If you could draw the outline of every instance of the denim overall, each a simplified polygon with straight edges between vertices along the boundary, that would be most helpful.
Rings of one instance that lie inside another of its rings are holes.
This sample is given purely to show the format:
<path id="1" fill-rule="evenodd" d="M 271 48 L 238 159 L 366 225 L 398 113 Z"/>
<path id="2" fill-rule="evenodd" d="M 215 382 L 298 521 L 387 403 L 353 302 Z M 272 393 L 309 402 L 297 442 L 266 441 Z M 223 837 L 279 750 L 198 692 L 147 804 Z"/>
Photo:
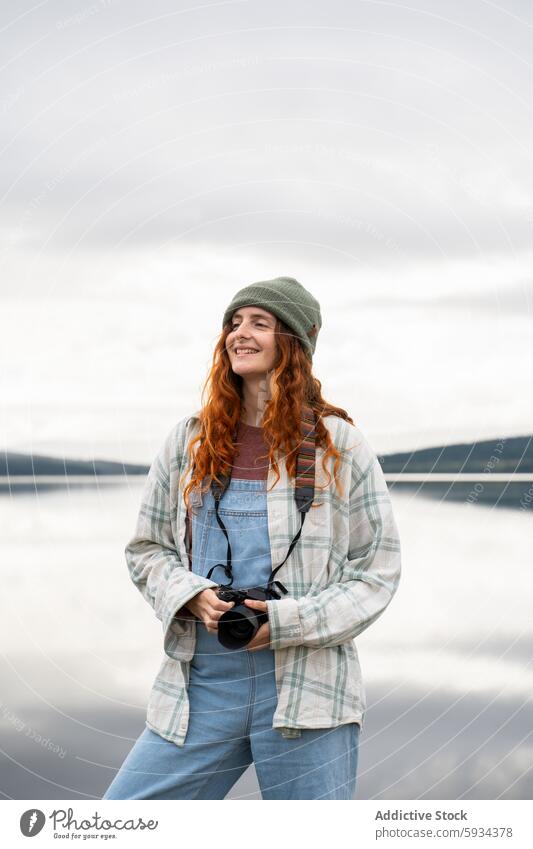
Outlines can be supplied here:
<path id="1" fill-rule="evenodd" d="M 301 737 L 285 738 L 271 724 L 277 700 L 273 649 L 227 649 L 219 643 L 217 634 L 209 632 L 199 620 L 196 625 L 196 650 L 191 662 L 188 688 L 189 706 L 189 724 L 184 746 L 179 747 L 146 728 L 133 747 L 103 799 L 223 799 L 253 760 L 263 799 L 354 799 L 360 726 L 355 722 L 333 728 L 301 729 Z M 232 479 L 219 505 L 219 513 L 230 539 L 232 555 L 233 588 L 266 586 L 272 568 L 267 516 L 266 480 Z M 193 571 L 206 577 L 210 568 L 218 563 L 226 564 L 227 540 L 216 519 L 214 498 L 210 491 L 202 495 L 202 505 L 193 509 L 192 557 Z M 215 569 L 210 578 L 216 582 L 228 583 L 223 569 Z"/>

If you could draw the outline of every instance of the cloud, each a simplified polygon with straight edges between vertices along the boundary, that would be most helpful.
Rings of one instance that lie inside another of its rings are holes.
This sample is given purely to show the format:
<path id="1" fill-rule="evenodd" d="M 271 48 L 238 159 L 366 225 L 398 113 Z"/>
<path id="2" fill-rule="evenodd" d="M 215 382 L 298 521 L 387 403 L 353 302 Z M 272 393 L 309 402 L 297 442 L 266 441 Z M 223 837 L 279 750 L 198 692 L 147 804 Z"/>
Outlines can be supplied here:
<path id="1" fill-rule="evenodd" d="M 81 245 L 97 254 L 111 248 L 153 250 L 164 244 L 201 246 L 250 245 L 276 252 L 287 239 L 305 256 L 308 245 L 336 272 L 347 264 L 380 267 L 471 258 L 529 249 L 533 216 L 533 176 L 530 158 L 531 130 L 522 119 L 531 94 L 524 85 L 522 4 L 498 11 L 483 5 L 483 20 L 468 17 L 462 5 L 439 3 L 418 11 L 388 4 L 386 17 L 372 4 L 335 3 L 326 24 L 319 4 L 307 6 L 304 21 L 298 4 L 233 2 L 171 13 L 163 3 L 128 5 L 128 17 L 121 2 L 96 2 L 75 12 L 67 2 L 36 10 L 16 21 L 5 34 L 11 59 L 4 78 L 1 173 L 7 192 L 1 210 L 3 223 L 31 252 L 49 244 L 68 253 Z"/>

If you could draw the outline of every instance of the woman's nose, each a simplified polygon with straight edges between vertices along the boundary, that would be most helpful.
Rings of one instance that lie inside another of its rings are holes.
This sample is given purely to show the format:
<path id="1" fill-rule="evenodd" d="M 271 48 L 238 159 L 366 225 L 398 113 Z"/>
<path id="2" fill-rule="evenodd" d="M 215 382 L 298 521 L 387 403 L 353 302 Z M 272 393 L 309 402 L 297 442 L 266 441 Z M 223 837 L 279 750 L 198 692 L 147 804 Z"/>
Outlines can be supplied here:
<path id="1" fill-rule="evenodd" d="M 239 327 L 235 332 L 235 339 L 239 340 L 244 339 L 242 340 L 246 340 L 250 339 L 250 333 L 247 329 L 247 328 L 242 329 L 244 328 Z"/>

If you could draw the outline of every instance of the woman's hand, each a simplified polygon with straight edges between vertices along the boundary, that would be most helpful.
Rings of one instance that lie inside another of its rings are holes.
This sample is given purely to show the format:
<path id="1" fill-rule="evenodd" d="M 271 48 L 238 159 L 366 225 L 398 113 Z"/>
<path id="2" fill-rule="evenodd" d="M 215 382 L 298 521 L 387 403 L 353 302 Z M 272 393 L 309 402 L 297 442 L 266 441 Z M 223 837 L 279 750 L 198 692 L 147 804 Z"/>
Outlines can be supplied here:
<path id="1" fill-rule="evenodd" d="M 260 626 L 253 639 L 246 645 L 246 649 L 251 651 L 258 650 L 270 647 L 270 632 L 268 620 Z M 268 610 L 266 602 L 257 600 L 245 599 L 244 604 L 256 610 L 267 613 Z"/>
<path id="2" fill-rule="evenodd" d="M 218 621 L 223 614 L 234 606 L 234 602 L 226 602 L 220 599 L 216 593 L 212 588 L 207 588 L 188 600 L 186 605 L 189 610 L 203 622 L 207 630 L 211 633 L 218 633 Z"/>

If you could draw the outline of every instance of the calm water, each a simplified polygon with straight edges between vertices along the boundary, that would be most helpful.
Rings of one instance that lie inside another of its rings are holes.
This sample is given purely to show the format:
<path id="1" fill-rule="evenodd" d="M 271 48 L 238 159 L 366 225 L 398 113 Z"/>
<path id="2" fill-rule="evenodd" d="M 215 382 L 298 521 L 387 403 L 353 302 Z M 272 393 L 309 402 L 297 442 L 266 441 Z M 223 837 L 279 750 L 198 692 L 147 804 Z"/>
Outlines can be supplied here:
<path id="1" fill-rule="evenodd" d="M 531 798 L 533 794 L 533 625 L 531 617 L 531 512 L 439 500 L 396 490 L 393 499 L 403 547 L 403 574 L 400 589 L 387 612 L 357 640 L 366 687 L 368 705 L 359 758 L 357 798 Z M 128 486 L 1 495 L 0 556 L 3 584 L 0 625 L 2 643 L 0 721 L 3 754 L 0 790 L 5 798 L 73 799 L 100 798 L 144 725 L 145 704 L 162 655 L 160 623 L 129 579 L 123 549 L 133 532 L 142 484 L 137 481 Z M 252 768 L 234 786 L 231 797 L 260 798 Z"/>

